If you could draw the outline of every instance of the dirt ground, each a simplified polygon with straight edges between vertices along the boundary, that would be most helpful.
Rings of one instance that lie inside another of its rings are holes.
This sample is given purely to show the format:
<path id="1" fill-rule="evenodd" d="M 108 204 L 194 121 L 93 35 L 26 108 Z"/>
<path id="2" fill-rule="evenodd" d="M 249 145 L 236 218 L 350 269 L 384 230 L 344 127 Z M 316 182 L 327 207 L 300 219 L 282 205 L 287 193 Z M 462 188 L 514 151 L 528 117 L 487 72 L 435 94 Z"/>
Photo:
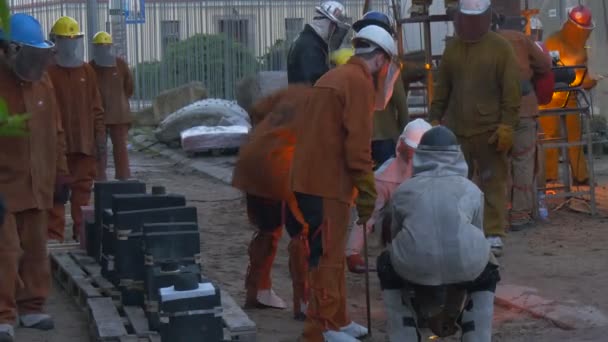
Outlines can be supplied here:
<path id="1" fill-rule="evenodd" d="M 596 307 L 608 313 L 608 297 L 603 294 L 608 280 L 608 276 L 605 272 L 608 258 L 608 250 L 605 246 L 608 236 L 605 219 L 595 219 L 576 213 L 563 211 L 551 214 L 551 224 L 541 225 L 527 232 L 513 233 L 508 236 L 505 255 L 500 259 L 503 283 L 537 288 L 542 297 Z M 133 176 L 153 185 L 165 185 L 168 192 L 183 193 L 198 210 L 202 246 L 204 274 L 233 296 L 241 304 L 244 299 L 244 277 L 248 263 L 247 248 L 253 232 L 246 218 L 243 198 L 239 192 L 218 181 L 184 169 L 162 157 L 142 152 L 131 152 Z M 606 341 L 607 328 L 603 327 L 581 331 L 565 331 L 544 320 L 536 319 L 524 313 L 497 307 L 495 317 L 494 341 L 524 342 L 529 341 Z M 82 312 L 60 291 L 54 291 L 48 309 L 56 317 L 58 329 L 52 333 L 18 331 L 18 341 L 88 341 L 86 321 Z M 247 312 L 258 326 L 258 342 L 296 342 L 304 324 L 292 320 L 289 309 L 284 311 L 272 310 L 251 310 Z M 273 271 L 273 285 L 277 293 L 287 302 L 291 302 L 291 288 L 287 262 L 287 238 L 284 234 Z M 349 306 L 353 319 L 361 323 L 365 323 L 365 301 L 363 276 L 348 274 Z M 385 319 L 377 277 L 371 275 L 373 336 L 365 341 L 386 341 Z M 380 250 L 377 246 L 371 249 L 375 256 Z M 111 169 L 107 176 L 114 175 Z M 444 341 L 457 341 L 453 338 Z"/>

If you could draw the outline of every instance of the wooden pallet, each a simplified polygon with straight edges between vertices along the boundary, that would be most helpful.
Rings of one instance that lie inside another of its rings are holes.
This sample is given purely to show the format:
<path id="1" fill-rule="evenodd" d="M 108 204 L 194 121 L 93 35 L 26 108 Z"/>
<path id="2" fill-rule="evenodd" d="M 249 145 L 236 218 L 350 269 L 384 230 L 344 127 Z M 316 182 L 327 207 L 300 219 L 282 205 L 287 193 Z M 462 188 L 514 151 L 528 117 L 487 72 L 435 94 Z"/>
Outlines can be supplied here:
<path id="1" fill-rule="evenodd" d="M 50 256 L 52 273 L 54 277 L 70 296 L 88 313 L 91 335 L 96 341 L 103 342 L 117 341 L 124 342 L 160 342 L 160 337 L 154 332 L 150 332 L 147 319 L 142 308 L 122 305 L 120 291 L 101 275 L 101 266 L 92 258 L 88 256 L 81 250 L 67 252 L 63 251 L 51 252 Z M 221 295 L 224 329 L 224 341 L 256 342 L 257 330 L 255 324 L 226 291 L 220 291 Z"/>
<path id="2" fill-rule="evenodd" d="M 147 319 L 143 310 L 138 307 L 122 306 L 120 292 L 108 281 L 100 275 L 101 267 L 91 258 L 87 256 L 81 251 L 74 251 L 70 252 L 51 252 L 51 267 L 53 276 L 70 296 L 72 296 L 81 307 L 88 315 L 90 333 L 94 340 L 100 342 L 160 342 L 160 336 L 155 332 L 149 330 Z"/>

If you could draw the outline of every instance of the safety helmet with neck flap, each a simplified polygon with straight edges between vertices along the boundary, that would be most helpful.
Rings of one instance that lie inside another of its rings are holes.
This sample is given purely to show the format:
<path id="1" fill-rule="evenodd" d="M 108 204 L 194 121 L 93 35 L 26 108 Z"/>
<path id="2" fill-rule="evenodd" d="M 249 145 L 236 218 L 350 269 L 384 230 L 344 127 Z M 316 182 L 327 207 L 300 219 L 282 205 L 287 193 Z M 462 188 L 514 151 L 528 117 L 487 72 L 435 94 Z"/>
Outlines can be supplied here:
<path id="1" fill-rule="evenodd" d="M 45 39 L 41 24 L 37 19 L 30 15 L 22 13 L 15 13 L 10 18 L 10 37 L 5 36 L 5 32 L 0 29 L 0 40 L 5 40 L 16 47 L 9 49 L 9 63 L 12 70 L 21 80 L 31 82 L 41 80 L 50 60 L 53 43 Z"/>
<path id="2" fill-rule="evenodd" d="M 477 42 L 490 31 L 492 20 L 492 8 L 490 0 L 460 0 L 458 8 L 454 16 L 454 25 L 456 33 L 460 39 L 466 42 Z"/>

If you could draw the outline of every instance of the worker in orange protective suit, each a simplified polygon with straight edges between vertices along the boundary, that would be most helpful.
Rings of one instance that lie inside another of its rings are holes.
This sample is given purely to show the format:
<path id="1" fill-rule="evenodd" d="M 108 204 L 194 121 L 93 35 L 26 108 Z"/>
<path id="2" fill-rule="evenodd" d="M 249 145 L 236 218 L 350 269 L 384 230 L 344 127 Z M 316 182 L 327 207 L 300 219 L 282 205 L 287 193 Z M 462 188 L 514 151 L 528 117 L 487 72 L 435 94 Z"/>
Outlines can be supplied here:
<path id="1" fill-rule="evenodd" d="M 133 94 L 134 88 L 132 76 L 128 66 L 124 60 L 114 54 L 111 35 L 106 32 L 98 32 L 93 38 L 93 60 L 88 63 L 95 71 L 105 113 L 104 118 L 106 129 L 112 142 L 115 171 L 115 180 L 125 180 L 131 177 L 127 145 L 128 133 L 132 120 L 129 99 Z M 106 180 L 107 153 L 99 157 L 97 180 Z"/>
<path id="2" fill-rule="evenodd" d="M 345 250 L 351 203 L 355 200 L 360 223 L 368 222 L 374 209 L 376 195 L 370 147 L 373 127 L 373 111 L 385 108 L 400 72 L 395 41 L 385 29 L 375 25 L 369 25 L 357 32 L 353 39 L 355 54 L 348 63 L 331 70 L 321 77 L 313 87 L 313 91 L 303 110 L 307 115 L 305 120 L 298 120 L 296 145 L 291 172 L 291 187 L 295 194 L 299 208 L 309 228 L 308 241 L 310 250 L 309 265 L 309 281 L 310 291 L 309 304 L 302 340 L 311 342 L 334 341 L 358 341 L 357 338 L 367 334 L 367 329 L 349 320 L 346 307 Z"/>
<path id="3" fill-rule="evenodd" d="M 289 186 L 289 176 L 295 144 L 295 126 L 297 110 L 302 108 L 312 88 L 306 85 L 293 85 L 263 99 L 256 104 L 250 112 L 254 129 L 247 143 L 242 146 L 234 169 L 232 185 L 246 193 L 248 215 L 252 224 L 257 228 L 249 247 L 249 264 L 246 277 L 246 308 L 286 308 L 285 302 L 274 293 L 272 287 L 271 270 L 284 224 L 291 238 L 288 248 L 289 252 L 289 268 L 292 280 L 294 319 L 304 320 L 307 304 L 308 288 L 307 284 L 308 264 L 307 230 Z"/>
<path id="4" fill-rule="evenodd" d="M 588 65 L 588 56 L 585 44 L 595 27 L 590 9 L 584 6 L 580 5 L 571 10 L 561 30 L 550 35 L 545 43 L 548 51 L 558 51 L 562 62 L 565 66 Z M 569 147 L 569 156 L 574 184 L 587 184 L 589 180 L 586 159 L 581 146 Z M 559 149 L 547 149 L 545 162 L 546 181 L 558 180 L 558 167 Z M 568 141 L 581 141 L 581 123 L 579 114 L 571 114 L 566 116 L 567 134 Z M 560 132 L 559 117 L 540 117 L 540 124 L 547 138 L 557 138 L 561 136 Z M 571 97 L 566 104 L 568 92 L 555 92 L 551 103 L 541 109 L 565 107 L 574 108 L 578 106 L 576 96 Z M 588 74 L 583 78 L 584 70 L 578 70 L 574 84 L 579 84 L 582 80 L 582 87 L 587 90 L 592 89 L 598 81 Z"/>
<path id="5" fill-rule="evenodd" d="M 96 176 L 97 157 L 105 155 L 105 137 L 104 114 L 101 98 L 98 88 L 95 72 L 91 66 L 84 62 L 84 49 L 83 34 L 80 30 L 79 24 L 71 17 L 61 17 L 55 23 L 52 29 L 52 33 L 56 43 L 55 64 L 50 66 L 48 71 L 54 86 L 58 103 L 60 107 L 66 135 L 67 153 L 67 162 L 70 173 L 74 180 L 71 186 L 70 206 L 73 223 L 73 238 L 78 239 L 79 233 L 78 229 L 82 226 L 83 220 L 81 207 L 89 204 L 93 182 Z M 65 228 L 65 205 L 57 204 L 49 213 L 49 239 L 63 241 Z"/>
<path id="6" fill-rule="evenodd" d="M 65 143 L 59 110 L 51 81 L 45 72 L 53 44 L 45 40 L 40 23 L 34 18 L 25 14 L 13 14 L 10 19 L 10 39 L 0 30 L 0 97 L 5 101 L 9 115 L 29 113 L 26 136 L 0 136 L 0 167 L 1 171 L 0 190 L 6 202 L 6 216 L 0 228 L 0 342 L 14 342 L 14 328 L 18 321 L 24 327 L 45 330 L 54 329 L 54 321 L 43 310 L 51 289 L 50 267 L 46 249 L 47 221 L 47 210 L 53 206 L 53 202 L 66 197 L 67 170 L 65 154 Z"/>

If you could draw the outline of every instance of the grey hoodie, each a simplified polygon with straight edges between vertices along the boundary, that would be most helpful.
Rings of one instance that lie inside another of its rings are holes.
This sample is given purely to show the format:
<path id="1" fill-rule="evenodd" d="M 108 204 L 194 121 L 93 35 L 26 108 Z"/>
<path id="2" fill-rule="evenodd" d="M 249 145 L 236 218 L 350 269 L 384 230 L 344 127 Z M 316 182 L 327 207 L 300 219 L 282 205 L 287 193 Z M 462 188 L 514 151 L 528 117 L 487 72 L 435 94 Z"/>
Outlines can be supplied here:
<path id="1" fill-rule="evenodd" d="M 398 187 L 393 195 L 392 244 L 388 247 L 391 254 L 391 260 L 396 271 L 401 277 L 415 284 L 433 286 L 452 284 L 475 280 L 482 272 L 490 259 L 490 246 L 482 232 L 484 196 L 476 185 L 467 179 L 468 166 L 458 146 L 439 151 L 427 146 L 420 146 L 413 156 L 413 176 Z"/>

